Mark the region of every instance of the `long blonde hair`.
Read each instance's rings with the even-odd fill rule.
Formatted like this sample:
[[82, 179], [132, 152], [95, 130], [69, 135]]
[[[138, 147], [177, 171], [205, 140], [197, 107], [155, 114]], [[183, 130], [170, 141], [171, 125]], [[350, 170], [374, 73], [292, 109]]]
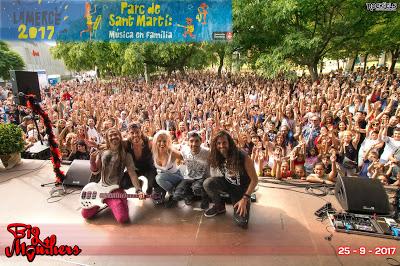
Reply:
[[158, 147], [157, 143], [160, 137], [165, 136], [167, 139], [167, 149], [169, 154], [168, 155], [171, 153], [172, 142], [172, 138], [170, 134], [167, 130], [160, 130], [154, 135], [152, 143], [152, 151], [154, 160], [157, 160], [159, 157]]
[[64, 144], [60, 141], [61, 146], [65, 147], [70, 151], [72, 149], [72, 145], [76, 145], [72, 143], [71, 142], [73, 137], [77, 138], [77, 135], [74, 133], [68, 133], [65, 138], [65, 142]]

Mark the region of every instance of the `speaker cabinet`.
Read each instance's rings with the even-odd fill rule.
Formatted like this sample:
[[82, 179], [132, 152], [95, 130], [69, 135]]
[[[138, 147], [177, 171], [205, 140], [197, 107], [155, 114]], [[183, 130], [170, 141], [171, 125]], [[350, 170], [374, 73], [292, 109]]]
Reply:
[[379, 180], [375, 179], [365, 179], [353, 177], [339, 177], [336, 182], [335, 191], [335, 196], [345, 211], [354, 213], [377, 214], [389, 214], [390, 208], [388, 198], [383, 186]]
[[27, 159], [35, 159], [46, 160], [50, 158], [50, 148], [48, 143], [44, 141], [42, 145], [40, 141], [38, 141], [32, 146], [26, 150], [21, 154], [22, 158]]
[[38, 72], [23, 71], [11, 70], [10, 72], [12, 87], [14, 98], [15, 104], [22, 105], [26, 106], [26, 100], [24, 96], [19, 95], [21, 92], [26, 95], [35, 95], [36, 100], [39, 102], [41, 101], [40, 87], [39, 85]]
[[65, 185], [75, 186], [79, 186], [83, 187], [87, 184], [88, 184], [91, 177], [90, 165], [90, 161], [88, 160], [73, 160], [66, 174], [66, 177], [63, 183]]

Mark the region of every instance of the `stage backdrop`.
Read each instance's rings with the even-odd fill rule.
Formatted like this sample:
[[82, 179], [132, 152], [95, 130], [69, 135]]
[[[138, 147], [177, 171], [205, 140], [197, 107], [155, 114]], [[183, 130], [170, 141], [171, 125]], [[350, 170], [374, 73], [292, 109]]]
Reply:
[[232, 7], [231, 0], [208, 0], [204, 1], [182, 0], [160, 0], [156, 1], [146, 0], [106, 1], [58, 0], [1, 0], [1, 21], [0, 40], [45, 41], [85, 41], [89, 40], [120, 41], [128, 42], [132, 41], [177, 42], [196, 42], [216, 40], [230, 40], [232, 36]]

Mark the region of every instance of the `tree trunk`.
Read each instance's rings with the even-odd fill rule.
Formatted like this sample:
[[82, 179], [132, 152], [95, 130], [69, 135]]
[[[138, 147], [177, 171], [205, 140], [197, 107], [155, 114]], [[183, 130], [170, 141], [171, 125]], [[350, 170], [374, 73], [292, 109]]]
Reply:
[[225, 48], [223, 48], [223, 50], [218, 53], [219, 57], [220, 61], [219, 59], [218, 73], [218, 77], [221, 78], [222, 74], [222, 70], [224, 62], [225, 52]]
[[394, 72], [395, 66], [397, 62], [399, 56], [400, 50], [399, 48], [395, 49], [397, 50], [391, 51], [390, 50], [392, 58], [391, 63], [390, 70], [388, 71], [392, 74]]
[[355, 64], [358, 57], [358, 53], [356, 53], [356, 54], [353, 61], [350, 71], [352, 73], [354, 70]]
[[324, 65], [323, 60], [321, 60], [320, 67], [320, 72], [322, 75]]
[[318, 62], [316, 63], [314, 63], [310, 65], [307, 65], [311, 77], [313, 82], [317, 80], [318, 78]]
[[338, 71], [340, 67], [340, 63], [338, 59], [337, 61], [337, 69]]
[[97, 77], [98, 79], [102, 78], [100, 69], [97, 67], [96, 66], [96, 71]]
[[147, 65], [148, 64], [144, 63], [144, 73], [146, 85], [148, 82], [148, 78]]
[[180, 66], [179, 69], [179, 71], [183, 74], [181, 75], [186, 76], [186, 74], [185, 70], [183, 66]]
[[368, 55], [368, 53], [366, 53], [365, 56], [363, 70], [362, 75], [364, 75], [366, 70]]
[[170, 77], [172, 73], [173, 69], [172, 68], [168, 68], [167, 71], [168, 77]]

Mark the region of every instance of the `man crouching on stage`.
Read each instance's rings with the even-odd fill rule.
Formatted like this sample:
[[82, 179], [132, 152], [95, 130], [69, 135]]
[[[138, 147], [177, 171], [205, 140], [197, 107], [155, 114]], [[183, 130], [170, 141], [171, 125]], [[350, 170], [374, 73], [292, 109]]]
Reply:
[[[119, 185], [124, 173], [125, 166], [127, 168], [129, 175], [138, 195], [139, 193], [139, 199], [144, 199], [145, 195], [141, 190], [140, 184], [135, 170], [135, 166], [131, 155], [126, 152], [122, 144], [122, 137], [120, 132], [116, 128], [111, 128], [106, 133], [106, 149], [103, 151], [97, 151], [92, 153], [90, 157], [90, 165], [91, 171], [95, 174], [99, 172], [101, 177], [100, 181], [104, 185]], [[120, 223], [124, 223], [129, 220], [129, 216], [127, 200], [126, 198], [108, 198], [103, 201], [110, 207], [116, 220]], [[100, 207], [96, 206], [90, 209], [82, 209], [82, 216], [87, 219], [93, 217]], [[126, 193], [122, 188], [112, 191], [114, 193]]]
[[219, 171], [218, 175], [205, 180], [203, 185], [205, 190], [215, 205], [203, 213], [207, 217], [212, 217], [226, 212], [225, 204], [220, 195], [221, 191], [229, 194], [234, 208], [234, 220], [236, 224], [243, 228], [247, 228], [249, 219], [250, 205], [250, 196], [253, 192], [258, 182], [258, 178], [252, 160], [243, 152], [239, 150], [231, 136], [225, 131], [220, 131], [212, 141], [210, 155], [210, 167], [213, 172]]
[[209, 203], [209, 198], [203, 187], [204, 180], [209, 176], [209, 165], [208, 160], [210, 152], [208, 148], [201, 147], [201, 135], [196, 131], [192, 131], [188, 133], [188, 141], [189, 145], [182, 145], [180, 153], [178, 157], [186, 166], [186, 170], [184, 174], [185, 179], [184, 179], [179, 183], [174, 192], [174, 200], [180, 200], [184, 199], [187, 205], [191, 205], [195, 196], [201, 196], [201, 203], [200, 208], [204, 210], [208, 209]]
[[[154, 162], [152, 154], [152, 141], [142, 133], [141, 129], [141, 125], [137, 122], [132, 122], [128, 127], [129, 137], [127, 141], [125, 146], [127, 153], [131, 155], [136, 168], [136, 172], [138, 176], [145, 176], [148, 181], [148, 187], [146, 192], [149, 196], [151, 193], [154, 204], [158, 205], [162, 203], [163, 201], [159, 195], [163, 194], [163, 189], [156, 183], [156, 179], [157, 171], [154, 165]], [[125, 173], [125, 174], [121, 182], [121, 187], [125, 189], [132, 187], [131, 177], [130, 179], [129, 173]]]

